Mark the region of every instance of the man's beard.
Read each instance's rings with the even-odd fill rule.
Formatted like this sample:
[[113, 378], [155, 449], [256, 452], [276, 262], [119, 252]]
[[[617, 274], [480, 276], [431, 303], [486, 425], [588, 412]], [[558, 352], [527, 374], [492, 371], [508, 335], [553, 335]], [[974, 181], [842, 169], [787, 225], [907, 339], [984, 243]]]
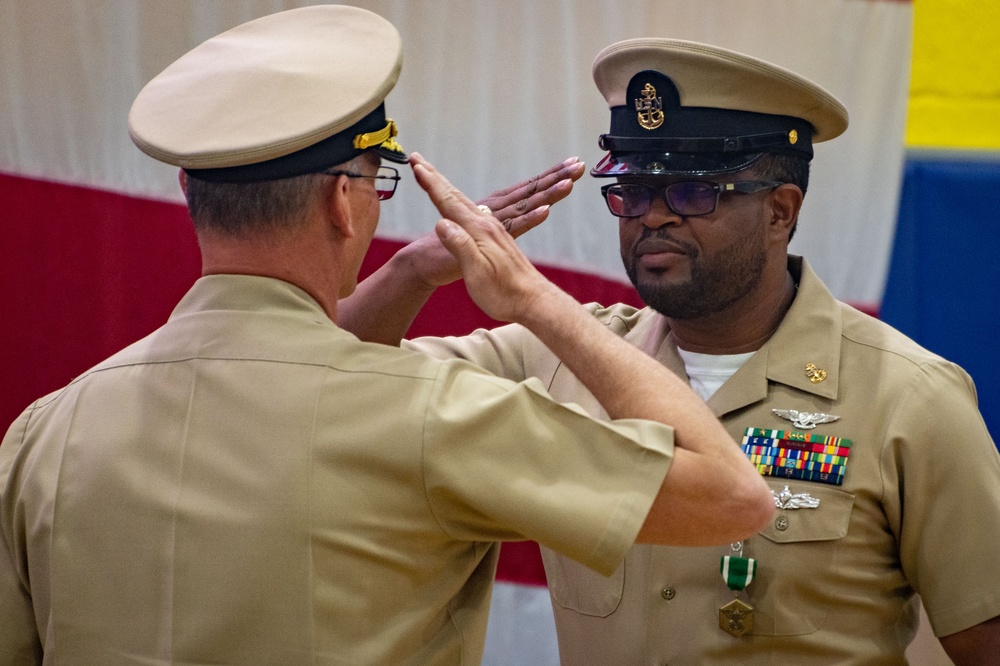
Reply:
[[657, 279], [658, 270], [647, 271], [648, 276], [640, 281], [637, 274], [637, 258], [633, 251], [624, 261], [626, 271], [642, 300], [653, 309], [666, 317], [677, 320], [690, 320], [721, 312], [754, 290], [761, 281], [765, 262], [765, 252], [759, 238], [744, 238], [736, 241], [727, 248], [715, 255], [711, 261], [704, 260], [698, 248], [685, 243], [680, 243], [690, 261], [690, 278], [684, 283], [671, 283]]

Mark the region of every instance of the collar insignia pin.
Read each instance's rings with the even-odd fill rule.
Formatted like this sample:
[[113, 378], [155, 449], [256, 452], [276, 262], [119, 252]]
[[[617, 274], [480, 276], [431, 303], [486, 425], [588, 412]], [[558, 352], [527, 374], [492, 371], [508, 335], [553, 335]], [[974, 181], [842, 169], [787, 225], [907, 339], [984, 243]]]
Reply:
[[772, 409], [773, 413], [780, 417], [793, 422], [794, 427], [805, 430], [809, 429], [813, 429], [819, 424], [832, 422], [838, 420], [839, 416], [822, 413], [801, 412], [797, 410]]
[[812, 383], [819, 383], [825, 380], [827, 376], [827, 372], [825, 370], [818, 368], [814, 363], [808, 363], [805, 367], [805, 373]]

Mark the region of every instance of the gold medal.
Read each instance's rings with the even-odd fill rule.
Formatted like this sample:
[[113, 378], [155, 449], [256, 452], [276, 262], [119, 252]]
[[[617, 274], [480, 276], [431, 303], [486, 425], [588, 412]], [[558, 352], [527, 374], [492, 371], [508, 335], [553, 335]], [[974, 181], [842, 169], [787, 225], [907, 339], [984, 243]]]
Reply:
[[754, 610], [752, 606], [737, 599], [734, 600], [722, 606], [719, 611], [719, 627], [724, 631], [735, 637], [739, 637], [752, 629], [754, 622], [753, 614]]

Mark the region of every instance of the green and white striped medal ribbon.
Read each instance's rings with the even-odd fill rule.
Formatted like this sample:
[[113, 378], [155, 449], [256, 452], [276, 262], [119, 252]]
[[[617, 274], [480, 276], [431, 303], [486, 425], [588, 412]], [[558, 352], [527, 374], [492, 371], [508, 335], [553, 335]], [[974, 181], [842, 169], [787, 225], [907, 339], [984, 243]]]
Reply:
[[742, 557], [728, 556], [722, 556], [720, 566], [722, 575], [729, 589], [738, 592], [744, 589], [752, 582], [756, 569], [757, 563], [755, 559]]

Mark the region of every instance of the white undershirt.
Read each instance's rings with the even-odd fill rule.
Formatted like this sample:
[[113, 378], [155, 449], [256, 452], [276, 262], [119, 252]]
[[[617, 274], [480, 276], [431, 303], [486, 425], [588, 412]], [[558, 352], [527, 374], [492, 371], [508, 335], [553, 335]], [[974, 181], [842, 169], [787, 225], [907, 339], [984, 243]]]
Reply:
[[706, 401], [756, 352], [726, 355], [716, 355], [697, 353], [683, 350], [678, 347], [677, 351], [684, 362], [686, 371], [690, 379], [690, 385], [693, 391]]

